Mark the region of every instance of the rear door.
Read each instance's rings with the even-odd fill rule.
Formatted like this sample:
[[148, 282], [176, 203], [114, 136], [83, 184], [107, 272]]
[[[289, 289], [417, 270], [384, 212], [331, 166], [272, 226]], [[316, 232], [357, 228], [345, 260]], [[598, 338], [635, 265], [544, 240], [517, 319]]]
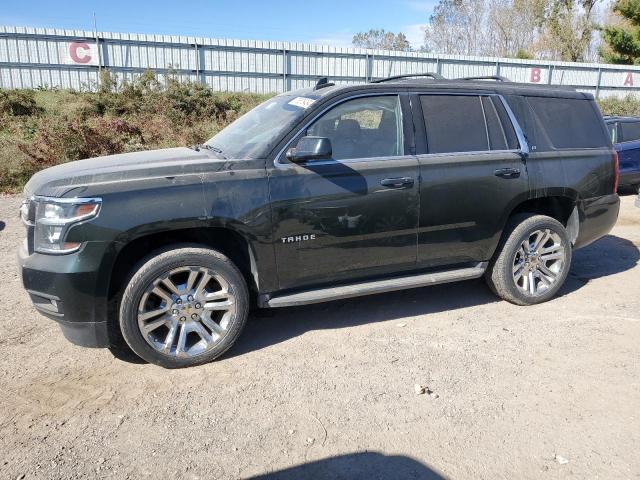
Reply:
[[407, 95], [378, 93], [340, 99], [305, 126], [287, 147], [293, 146], [304, 135], [330, 138], [333, 149], [333, 158], [295, 164], [286, 160], [285, 149], [268, 169], [273, 218], [274, 244], [280, 289], [289, 289], [355, 279], [416, 268], [416, 258], [418, 210], [418, 162], [412, 151], [413, 129]]
[[520, 144], [510, 116], [501, 98], [497, 95], [424, 93], [412, 95], [412, 105], [417, 128], [416, 143], [420, 172], [420, 215], [418, 235], [418, 264], [427, 267], [461, 264], [489, 260], [498, 242], [506, 216], [514, 206], [528, 197], [528, 179], [526, 165], [520, 152]]

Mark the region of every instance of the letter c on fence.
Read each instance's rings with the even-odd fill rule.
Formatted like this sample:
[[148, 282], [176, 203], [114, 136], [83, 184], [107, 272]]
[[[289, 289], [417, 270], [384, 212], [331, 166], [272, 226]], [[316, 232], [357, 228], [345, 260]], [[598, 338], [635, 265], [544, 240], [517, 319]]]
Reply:
[[540, 83], [541, 79], [541, 69], [539, 68], [533, 68], [531, 69], [530, 82], [533, 83]]
[[70, 57], [75, 63], [84, 64], [89, 63], [92, 59], [91, 55], [85, 54], [84, 51], [90, 51], [90, 47], [87, 43], [81, 42], [72, 42], [69, 46], [69, 51]]

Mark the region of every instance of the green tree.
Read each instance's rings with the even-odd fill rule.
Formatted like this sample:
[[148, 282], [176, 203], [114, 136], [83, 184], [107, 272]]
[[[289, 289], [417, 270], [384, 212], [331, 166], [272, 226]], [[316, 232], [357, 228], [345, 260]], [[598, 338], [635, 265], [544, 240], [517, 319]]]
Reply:
[[551, 0], [548, 8], [546, 20], [546, 30], [543, 35], [543, 48], [553, 57], [565, 61], [575, 62], [584, 60], [591, 44], [596, 26], [594, 19], [595, 7], [599, 0]]
[[617, 22], [606, 25], [603, 29], [602, 35], [606, 45], [601, 49], [601, 55], [606, 62], [620, 64], [640, 64], [640, 0], [619, 0], [613, 3], [613, 11], [617, 16]]
[[383, 29], [371, 29], [371, 30], [354, 35], [352, 42], [354, 46], [362, 48], [402, 51], [411, 51], [412, 49], [410, 44], [405, 34], [401, 32], [397, 34], [392, 32], [388, 32]]

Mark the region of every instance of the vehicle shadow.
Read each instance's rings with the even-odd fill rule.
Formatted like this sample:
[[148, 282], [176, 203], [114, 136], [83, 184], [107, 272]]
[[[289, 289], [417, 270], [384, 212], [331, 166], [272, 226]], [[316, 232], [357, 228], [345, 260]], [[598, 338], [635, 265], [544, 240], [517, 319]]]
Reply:
[[302, 464], [286, 469], [248, 478], [248, 480], [289, 480], [312, 479], [316, 480], [329, 479], [361, 480], [394, 479], [443, 480], [445, 477], [418, 461], [409, 457], [397, 455], [389, 456], [375, 452], [362, 452], [332, 457]]
[[595, 279], [620, 273], [634, 268], [640, 261], [640, 247], [626, 239], [612, 235], [608, 235], [588, 246], [573, 253], [572, 267], [566, 282], [559, 294], [563, 296], [572, 293]]
[[[224, 357], [230, 358], [286, 341], [313, 330], [346, 328], [364, 324], [387, 321], [488, 304], [501, 301], [493, 294], [482, 280], [474, 280], [362, 297], [306, 306], [254, 311], [251, 316], [243, 333], [237, 343]], [[584, 286], [591, 280], [629, 270], [635, 267], [640, 261], [640, 251], [638, 247], [624, 238], [609, 235], [575, 253], [570, 274], [559, 295], [564, 296], [572, 293]]]
[[[475, 280], [387, 293], [312, 305], [278, 309], [256, 310], [252, 312], [244, 332], [236, 344], [221, 358], [231, 358], [286, 341], [313, 330], [346, 328], [371, 323], [388, 321], [489, 304], [501, 301], [487, 287], [483, 280]], [[640, 248], [629, 240], [609, 235], [588, 246], [575, 252], [569, 277], [558, 295], [565, 296], [575, 292], [592, 280], [630, 270], [640, 263]], [[146, 363], [124, 346], [111, 349], [112, 353], [119, 360], [131, 363]]]
[[264, 348], [290, 339], [314, 330], [347, 328], [365, 324], [387, 321], [492, 303], [498, 301], [481, 279], [462, 282], [379, 294], [305, 306], [253, 311], [243, 334], [238, 342], [227, 354], [228, 358]]

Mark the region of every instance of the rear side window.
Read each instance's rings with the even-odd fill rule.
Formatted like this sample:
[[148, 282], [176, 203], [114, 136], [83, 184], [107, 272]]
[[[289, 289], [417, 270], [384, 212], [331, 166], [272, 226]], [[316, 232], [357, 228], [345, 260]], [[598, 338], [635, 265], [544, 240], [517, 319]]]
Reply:
[[640, 139], [640, 122], [621, 122], [622, 137], [622, 141], [625, 142], [632, 141]]
[[427, 134], [428, 153], [458, 153], [513, 149], [517, 148], [517, 137], [501, 102], [491, 97], [471, 95], [421, 95], [421, 101]]
[[482, 97], [483, 106], [487, 123], [490, 147], [491, 150], [512, 150], [519, 148], [517, 137], [514, 128], [502, 103], [497, 97]]
[[528, 97], [528, 101], [552, 148], [556, 149], [593, 148], [607, 147], [610, 141], [602, 127], [602, 121], [590, 100], [582, 99], [542, 97]]

